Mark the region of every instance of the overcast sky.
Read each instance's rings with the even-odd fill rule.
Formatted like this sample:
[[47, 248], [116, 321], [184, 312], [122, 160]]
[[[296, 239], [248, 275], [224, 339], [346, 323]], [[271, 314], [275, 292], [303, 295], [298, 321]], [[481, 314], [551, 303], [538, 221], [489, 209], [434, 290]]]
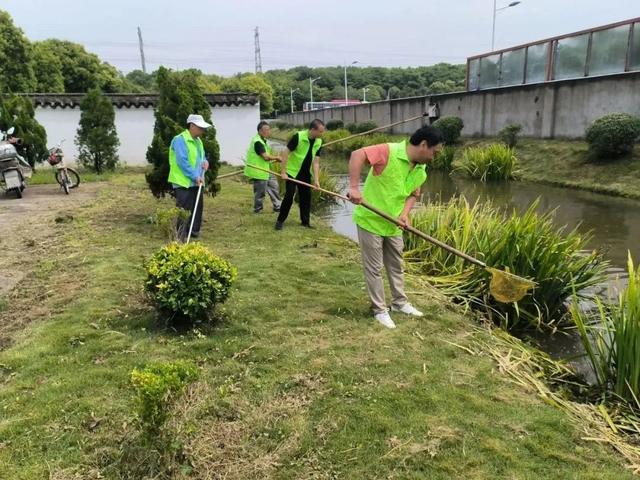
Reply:
[[[214, 1], [124, 0], [0, 0], [0, 9], [7, 10], [29, 39], [61, 38], [77, 42], [126, 73], [141, 66], [137, 40], [137, 26], [142, 28], [148, 72], [161, 65], [181, 69], [196, 67], [206, 72], [224, 75], [254, 70], [254, 28], [259, 25], [263, 71], [300, 65], [327, 66], [357, 61], [362, 65], [389, 66], [408, 66], [429, 65], [440, 62], [464, 63], [466, 57], [490, 51], [493, 0], [431, 0], [355, 1], [321, 0], [288, 2], [280, 0], [265, 1], [241, 0]], [[640, 16], [640, 0], [522, 0], [521, 4], [498, 12], [496, 23], [496, 49]], [[512, 0], [498, 0], [498, 9]]]

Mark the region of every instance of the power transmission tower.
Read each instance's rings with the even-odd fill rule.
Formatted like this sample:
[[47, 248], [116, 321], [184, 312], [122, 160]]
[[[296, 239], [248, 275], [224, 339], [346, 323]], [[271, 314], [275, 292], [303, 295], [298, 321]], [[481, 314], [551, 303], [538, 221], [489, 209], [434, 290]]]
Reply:
[[260, 47], [259, 36], [259, 30], [257, 26], [255, 28], [254, 42], [255, 44], [255, 73], [262, 73], [262, 67]]
[[139, 44], [141, 59], [142, 70], [146, 75], [146, 66], [144, 52], [144, 48], [141, 30], [139, 26], [137, 29], [138, 32]]

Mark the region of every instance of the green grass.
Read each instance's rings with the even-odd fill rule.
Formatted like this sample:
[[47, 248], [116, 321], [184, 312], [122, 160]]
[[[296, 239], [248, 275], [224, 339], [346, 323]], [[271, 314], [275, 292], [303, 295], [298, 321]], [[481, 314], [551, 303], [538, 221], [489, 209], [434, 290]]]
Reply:
[[[81, 179], [81, 183], [86, 183], [104, 181], [110, 181], [115, 177], [127, 174], [143, 173], [147, 171], [149, 167], [136, 166], [138, 167], [120, 167], [112, 171], [107, 171], [99, 175], [92, 171], [82, 168], [77, 168], [73, 166], [79, 173]], [[56, 183], [55, 176], [55, 170], [52, 168], [41, 166], [36, 168], [36, 170], [28, 181], [28, 185], [54, 184]]]
[[[518, 160], [518, 174], [523, 180], [581, 189], [602, 193], [633, 198], [640, 198], [640, 147], [636, 146], [631, 155], [607, 162], [593, 161], [590, 157], [587, 143], [580, 140], [556, 140], [520, 138], [515, 149]], [[485, 145], [495, 141], [495, 139], [466, 139], [465, 146]]]
[[201, 369], [199, 381], [174, 410], [174, 420], [192, 474], [173, 472], [172, 478], [344, 478], [481, 479], [494, 478], [633, 479], [623, 460], [607, 447], [583, 440], [583, 432], [559, 411], [508, 380], [487, 356], [473, 355], [453, 345], [492, 340], [490, 335], [471, 329], [472, 321], [414, 284], [408, 284], [413, 302], [427, 314], [421, 321], [397, 316], [398, 329], [390, 332], [374, 324], [370, 317], [357, 246], [324, 226], [312, 231], [298, 227], [293, 214], [282, 232], [273, 231], [273, 214], [251, 214], [251, 186], [229, 180], [215, 199], [206, 199], [203, 243], [238, 267], [239, 278], [215, 328], [189, 332], [162, 330], [143, 296], [143, 260], [164, 244], [163, 234], [145, 219], [159, 207], [169, 207], [170, 200], [154, 200], [147, 190], [142, 174], [115, 177], [92, 206], [79, 211], [72, 223], [59, 227], [60, 245], [47, 259], [26, 258], [44, 267], [25, 280], [31, 297], [21, 303], [10, 302], [0, 317], [5, 322], [20, 316], [33, 319], [0, 355], [0, 478], [21, 479], [57, 478], [126, 478], [144, 478], [139, 472], [153, 468], [155, 451], [135, 448], [134, 393], [129, 384], [131, 370], [149, 363], [182, 360], [195, 362]]

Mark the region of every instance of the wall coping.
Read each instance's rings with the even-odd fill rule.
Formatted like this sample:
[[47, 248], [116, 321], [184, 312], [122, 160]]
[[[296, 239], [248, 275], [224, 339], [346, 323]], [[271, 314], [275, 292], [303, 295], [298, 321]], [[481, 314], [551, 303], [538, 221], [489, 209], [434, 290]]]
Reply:
[[[29, 98], [33, 101], [35, 107], [66, 108], [78, 108], [85, 95], [84, 93], [33, 93], [29, 94], [17, 94]], [[110, 100], [114, 107], [119, 109], [126, 108], [150, 108], [155, 107], [159, 98], [158, 94], [117, 93], [119, 94], [103, 94]], [[259, 96], [255, 94], [239, 93], [217, 93], [204, 95], [207, 102], [211, 107], [254, 105], [259, 104]]]

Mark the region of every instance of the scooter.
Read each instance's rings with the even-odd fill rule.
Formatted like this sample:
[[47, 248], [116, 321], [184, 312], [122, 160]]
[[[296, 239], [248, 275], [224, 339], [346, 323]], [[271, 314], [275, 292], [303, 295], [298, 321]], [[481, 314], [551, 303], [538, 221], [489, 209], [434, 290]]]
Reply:
[[26, 187], [26, 179], [31, 177], [32, 170], [29, 164], [18, 153], [16, 146], [21, 144], [21, 139], [12, 136], [15, 130], [13, 126], [5, 132], [0, 131], [0, 183], [7, 193], [15, 192], [17, 198], [21, 198]]

